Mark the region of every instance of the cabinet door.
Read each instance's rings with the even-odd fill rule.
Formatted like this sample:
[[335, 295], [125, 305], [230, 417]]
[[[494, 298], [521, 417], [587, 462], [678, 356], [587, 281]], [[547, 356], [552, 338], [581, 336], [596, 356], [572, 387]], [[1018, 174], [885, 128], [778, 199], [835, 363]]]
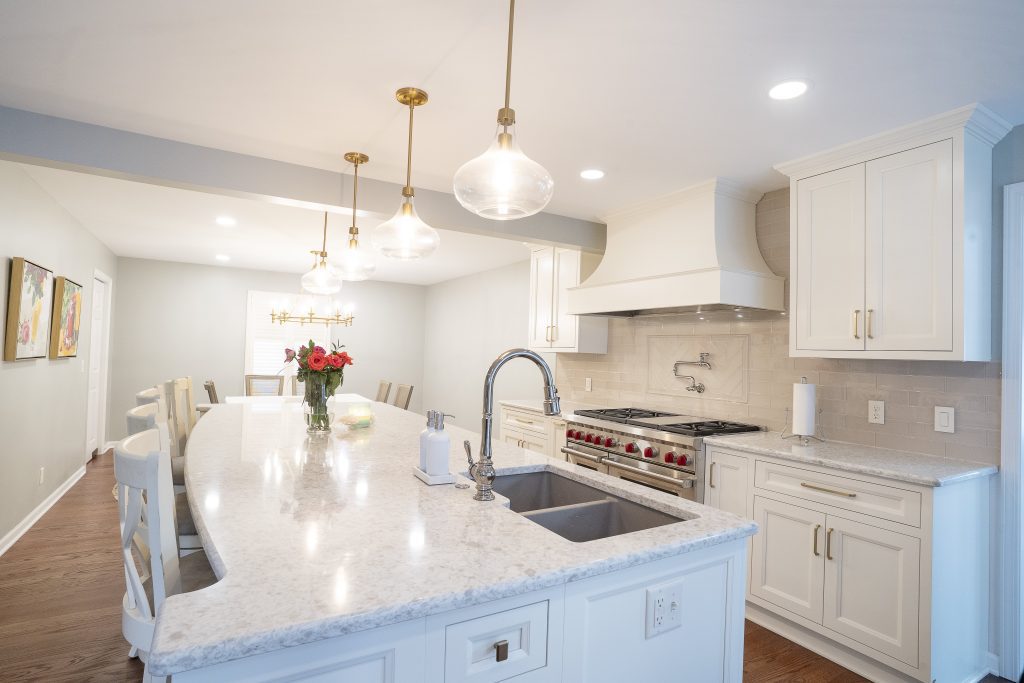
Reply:
[[953, 347], [953, 301], [952, 140], [946, 140], [870, 161], [866, 165], [866, 293], [865, 302], [868, 327], [865, 331], [867, 350], [906, 350], [951, 351]]
[[826, 550], [823, 626], [913, 666], [918, 667], [918, 653], [920, 558], [920, 540], [905, 535], [829, 515]]
[[567, 288], [578, 286], [580, 279], [580, 251], [556, 248], [554, 252], [554, 282], [552, 324], [553, 324], [551, 349], [575, 350], [578, 340], [578, 329], [577, 316], [567, 313]]
[[551, 443], [548, 439], [533, 433], [503, 428], [501, 432], [501, 440], [505, 443], [512, 446], [529, 450], [546, 455], [551, 455]]
[[548, 248], [532, 252], [531, 267], [529, 317], [529, 347], [546, 349], [551, 347], [550, 332], [553, 324], [552, 319], [554, 267], [554, 249]]
[[751, 560], [750, 594], [817, 623], [821, 623], [823, 598], [824, 529], [827, 518], [822, 513], [756, 496], [754, 500], [754, 517], [761, 530], [754, 536]]
[[707, 505], [744, 517], [750, 517], [748, 487], [749, 460], [744, 457], [712, 450], [710, 457], [707, 492]]
[[862, 350], [864, 346], [864, 240], [865, 230], [864, 207], [864, 164], [860, 164], [797, 181], [797, 220], [795, 252], [796, 294], [796, 348], [814, 350]]

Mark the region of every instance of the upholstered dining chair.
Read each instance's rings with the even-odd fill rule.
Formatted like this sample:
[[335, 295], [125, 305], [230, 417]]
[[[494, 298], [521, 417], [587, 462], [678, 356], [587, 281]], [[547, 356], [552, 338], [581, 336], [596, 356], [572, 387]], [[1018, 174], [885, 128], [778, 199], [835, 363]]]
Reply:
[[389, 396], [392, 384], [390, 381], [381, 380], [379, 384], [375, 400], [378, 402], [386, 403]]
[[410, 403], [414, 386], [410, 385], [399, 384], [397, 388], [393, 405], [400, 408], [407, 410]]
[[199, 552], [179, 559], [175, 541], [170, 473], [167, 466], [169, 438], [165, 422], [157, 421], [156, 426], [122, 440], [114, 449], [115, 478], [117, 483], [121, 545], [126, 591], [122, 604], [122, 632], [130, 647], [129, 657], [139, 656], [146, 664], [142, 680], [151, 681], [148, 670], [148, 653], [151, 648], [156, 618], [168, 596], [212, 585], [216, 579], [204, 553]]
[[282, 396], [284, 392], [284, 383], [285, 377], [282, 375], [265, 375], [247, 374], [245, 377], [245, 396]]

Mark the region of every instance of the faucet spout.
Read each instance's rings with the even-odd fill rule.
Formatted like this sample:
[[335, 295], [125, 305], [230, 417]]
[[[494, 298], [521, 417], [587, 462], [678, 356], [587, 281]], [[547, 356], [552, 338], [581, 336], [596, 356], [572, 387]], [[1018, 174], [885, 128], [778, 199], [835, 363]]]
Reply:
[[552, 416], [560, 414], [560, 401], [552, 372], [549, 366], [541, 356], [534, 351], [520, 348], [509, 350], [498, 356], [487, 371], [484, 382], [481, 439], [479, 458], [469, 472], [478, 486], [473, 499], [483, 501], [494, 500], [492, 486], [495, 475], [492, 459], [492, 434], [494, 389], [494, 381], [499, 370], [510, 360], [521, 357], [530, 360], [536, 364], [543, 375], [544, 389], [544, 415]]

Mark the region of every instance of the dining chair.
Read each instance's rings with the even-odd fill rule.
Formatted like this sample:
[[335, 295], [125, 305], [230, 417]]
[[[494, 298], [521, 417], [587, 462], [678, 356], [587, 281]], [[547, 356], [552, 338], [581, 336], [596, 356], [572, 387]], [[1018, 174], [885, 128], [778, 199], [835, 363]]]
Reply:
[[389, 396], [392, 384], [390, 381], [381, 380], [378, 389], [375, 400], [378, 402], [386, 403]]
[[213, 380], [206, 380], [203, 386], [207, 393], [209, 399], [209, 403], [215, 404], [219, 403], [219, 400], [215, 384]]
[[247, 374], [245, 377], [245, 396], [283, 396], [284, 382], [285, 377], [282, 375], [265, 375]]
[[155, 403], [159, 397], [160, 393], [159, 389], [156, 386], [137, 392], [135, 396], [136, 405], [142, 405], [148, 403]]
[[168, 596], [212, 585], [216, 580], [205, 553], [195, 553], [184, 558], [179, 558], [175, 541], [171, 483], [167, 464], [169, 437], [165, 423], [158, 421], [155, 427], [128, 437], [117, 444], [114, 450], [114, 465], [117, 488], [121, 547], [126, 590], [122, 605], [122, 633], [130, 646], [129, 657], [139, 656], [146, 665], [143, 674], [143, 681], [149, 681], [148, 654], [151, 648], [156, 618]]
[[397, 388], [393, 405], [400, 408], [408, 410], [414, 386], [410, 385], [399, 384]]

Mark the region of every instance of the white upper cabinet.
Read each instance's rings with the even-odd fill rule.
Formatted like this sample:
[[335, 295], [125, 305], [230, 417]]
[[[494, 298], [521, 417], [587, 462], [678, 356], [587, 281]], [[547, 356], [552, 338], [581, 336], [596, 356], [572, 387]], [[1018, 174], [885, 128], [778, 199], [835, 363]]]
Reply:
[[986, 361], [993, 359], [992, 340], [991, 147], [1009, 131], [1009, 125], [980, 105], [972, 105], [913, 125], [776, 167], [791, 178], [791, 277], [790, 356], [805, 357], [872, 358]]
[[600, 256], [584, 254], [577, 250], [552, 247], [537, 248], [532, 252], [531, 266], [529, 325], [529, 346], [532, 350], [555, 352], [607, 353], [607, 318], [594, 316], [578, 316], [567, 313], [567, 292], [569, 288], [578, 286], [580, 282], [591, 274], [600, 260]]

